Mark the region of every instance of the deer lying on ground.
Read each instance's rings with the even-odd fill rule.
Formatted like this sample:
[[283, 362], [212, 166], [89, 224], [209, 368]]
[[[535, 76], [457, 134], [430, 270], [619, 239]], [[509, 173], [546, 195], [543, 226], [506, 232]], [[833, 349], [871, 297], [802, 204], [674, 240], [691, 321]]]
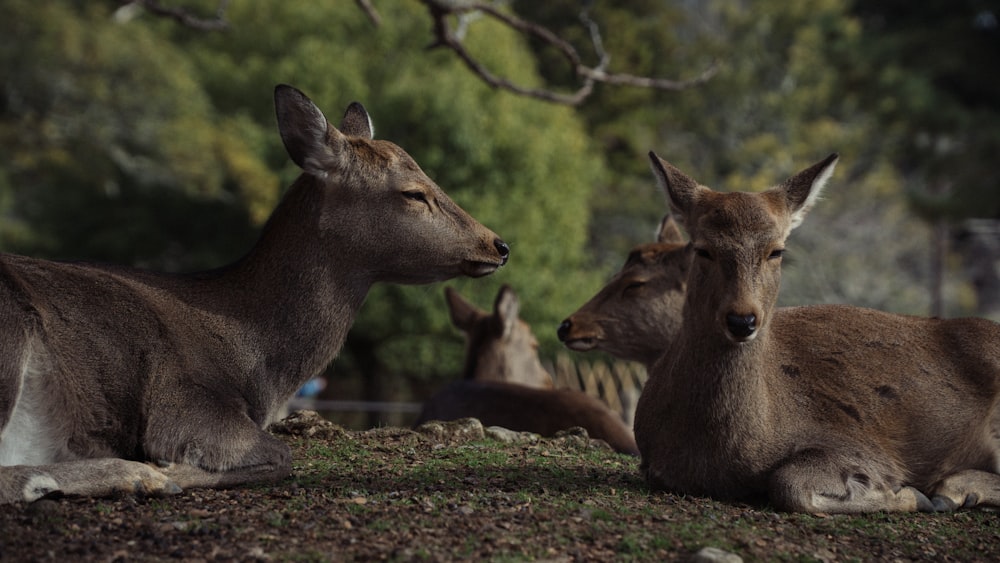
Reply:
[[690, 258], [686, 243], [673, 218], [668, 215], [661, 223], [656, 242], [638, 245], [630, 252], [624, 265], [597, 294], [561, 323], [557, 332], [559, 338], [569, 349], [582, 352], [594, 350], [604, 351], [620, 359], [641, 362], [649, 370], [664, 351], [680, 329]]
[[552, 389], [551, 377], [541, 364], [537, 355], [537, 342], [529, 326], [518, 318], [519, 303], [515, 294], [508, 286], [503, 286], [497, 296], [492, 314], [480, 310], [466, 301], [450, 287], [445, 289], [452, 322], [466, 334], [467, 344], [464, 379], [450, 384], [426, 401], [415, 426], [431, 420], [452, 420], [468, 417], [478, 418], [485, 426], [501, 426], [512, 430], [533, 432], [546, 437], [575, 426], [585, 427], [591, 437], [606, 441], [616, 451], [633, 455], [639, 454], [632, 433], [615, 412], [599, 400], [580, 391], [567, 389]]
[[694, 255], [688, 280], [682, 326], [668, 350], [655, 365], [637, 406], [635, 432], [642, 457], [641, 472], [652, 487], [725, 499], [766, 495], [776, 508], [788, 511], [849, 513], [875, 511], [946, 510], [983, 504], [1000, 506], [998, 398], [1000, 394], [1000, 325], [981, 319], [939, 320], [836, 305], [776, 309], [782, 257], [789, 232], [801, 223], [833, 171], [838, 156], [832, 155], [763, 193], [718, 193], [699, 184], [650, 152], [654, 174], [689, 234]]
[[303, 170], [268, 220], [256, 245], [241, 260], [217, 270], [185, 275], [164, 274], [111, 265], [53, 262], [6, 254], [0, 257], [0, 465], [0, 502], [31, 501], [53, 492], [97, 496], [117, 491], [167, 495], [188, 487], [217, 487], [282, 479], [291, 472], [290, 448], [263, 430], [298, 387], [325, 368], [336, 355], [373, 282], [428, 283], [463, 275], [476, 277], [490, 274], [506, 262], [509, 251], [503, 241], [452, 202], [401, 148], [387, 141], [373, 140], [370, 118], [360, 103], [349, 106], [338, 130], [304, 94], [281, 84], [274, 92], [279, 132], [290, 157]]

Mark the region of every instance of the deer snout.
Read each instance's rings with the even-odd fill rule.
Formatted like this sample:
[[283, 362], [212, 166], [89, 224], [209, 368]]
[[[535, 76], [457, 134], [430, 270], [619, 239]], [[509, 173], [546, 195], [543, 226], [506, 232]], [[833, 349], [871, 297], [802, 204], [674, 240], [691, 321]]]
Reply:
[[557, 336], [561, 342], [565, 342], [566, 338], [567, 338], [572, 327], [572, 323], [570, 319], [567, 318], [560, 324], [557, 330]]
[[569, 349], [582, 352], [593, 350], [598, 346], [598, 342], [603, 339], [599, 327], [590, 323], [584, 322], [582, 327], [575, 325], [571, 317], [564, 320], [559, 326], [557, 330], [557, 335], [559, 339]]
[[501, 258], [501, 266], [506, 264], [508, 260], [510, 252], [510, 248], [502, 239], [496, 238], [493, 243]]
[[754, 336], [757, 329], [757, 317], [753, 314], [740, 314], [730, 313], [726, 315], [726, 323], [728, 331], [735, 340], [742, 341], [749, 340]]

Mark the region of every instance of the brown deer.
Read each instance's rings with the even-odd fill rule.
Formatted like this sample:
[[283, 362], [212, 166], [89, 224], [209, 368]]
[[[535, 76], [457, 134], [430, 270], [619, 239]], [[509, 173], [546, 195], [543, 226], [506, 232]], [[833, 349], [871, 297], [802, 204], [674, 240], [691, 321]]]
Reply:
[[503, 285], [496, 296], [492, 314], [480, 309], [463, 298], [457, 291], [450, 287], [445, 287], [445, 295], [452, 324], [466, 334], [466, 353], [462, 379], [480, 381], [499, 381], [539, 388], [553, 388], [552, 376], [542, 365], [537, 354], [538, 342], [529, 325], [519, 318], [520, 304], [515, 292], [508, 286]]
[[632, 249], [620, 271], [592, 298], [560, 324], [556, 334], [568, 349], [581, 352], [599, 350], [606, 352], [620, 359], [641, 362], [649, 369], [666, 349], [680, 329], [690, 256], [686, 242], [673, 218], [668, 214], [660, 224], [656, 242], [641, 244]]
[[603, 440], [618, 452], [639, 455], [631, 432], [618, 415], [599, 400], [580, 391], [567, 389], [552, 389], [551, 376], [542, 366], [537, 355], [537, 342], [529, 326], [518, 318], [519, 302], [513, 290], [505, 285], [499, 290], [492, 314], [479, 310], [450, 288], [445, 290], [453, 323], [467, 335], [465, 378], [450, 384], [426, 401], [415, 426], [434, 420], [452, 420], [468, 417], [478, 418], [485, 426], [501, 426], [512, 430], [533, 432], [546, 437], [575, 426], [585, 427], [591, 437]]
[[336, 355], [373, 282], [428, 283], [463, 275], [487, 276], [506, 262], [510, 250], [498, 237], [457, 206], [399, 146], [374, 139], [369, 116], [360, 104], [349, 105], [339, 129], [330, 125], [322, 113], [302, 92], [281, 84], [274, 89], [278, 127], [289, 156], [303, 170], [269, 218], [256, 245], [236, 263], [208, 272], [174, 275], [99, 264], [54, 262], [7, 254], [0, 255], [0, 465], [0, 502], [30, 501], [52, 493], [101, 496], [116, 491], [166, 495], [188, 487], [217, 487], [282, 479], [291, 472], [290, 448], [263, 430], [296, 389], [327, 366]]
[[838, 157], [834, 154], [762, 193], [720, 193], [700, 185], [651, 152], [653, 173], [688, 232], [694, 253], [680, 331], [651, 373], [636, 408], [635, 434], [642, 454], [641, 471], [651, 487], [724, 499], [766, 496], [778, 510], [846, 513], [876, 511], [945, 510], [982, 504], [1000, 506], [998, 399], [1000, 392], [1000, 325], [981, 319], [942, 320], [899, 315], [855, 307], [831, 305], [775, 309], [787, 235], [800, 224], [831, 175]]

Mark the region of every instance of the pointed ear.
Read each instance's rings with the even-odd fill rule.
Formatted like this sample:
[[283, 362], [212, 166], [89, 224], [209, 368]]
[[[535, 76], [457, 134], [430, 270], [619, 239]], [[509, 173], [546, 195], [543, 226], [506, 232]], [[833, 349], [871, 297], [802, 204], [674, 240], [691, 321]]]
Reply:
[[658, 184], [665, 193], [671, 210], [677, 213], [679, 219], [683, 223], [688, 212], [692, 206], [699, 190], [703, 189], [696, 181], [686, 175], [666, 161], [657, 156], [654, 151], [650, 151], [649, 155], [651, 162], [651, 167]]
[[445, 293], [446, 301], [449, 308], [450, 317], [452, 322], [456, 327], [465, 332], [469, 332], [476, 320], [486, 314], [466, 300], [455, 290], [451, 287], [445, 287]]
[[799, 226], [820, 196], [823, 189], [830, 178], [839, 159], [838, 153], [833, 153], [821, 161], [794, 175], [774, 189], [783, 193], [791, 215], [791, 229]]
[[515, 293], [509, 286], [505, 284], [501, 287], [494, 304], [494, 315], [498, 322], [503, 337], [506, 338], [511, 334], [518, 320], [519, 310], [519, 301]]
[[685, 242], [683, 236], [677, 223], [674, 219], [672, 215], [668, 214], [662, 218], [657, 235], [657, 242], [664, 243], [671, 243], [682, 244]]
[[373, 139], [374, 133], [373, 125], [369, 115], [361, 103], [356, 102], [352, 102], [346, 110], [339, 129], [344, 135], [359, 137], [370, 140]]
[[287, 85], [279, 84], [275, 89], [274, 98], [279, 131], [287, 152], [293, 161], [306, 172], [319, 175], [325, 174], [328, 167], [334, 164], [336, 153], [336, 141], [342, 138], [341, 134], [329, 124], [324, 115], [308, 97], [295, 88]]

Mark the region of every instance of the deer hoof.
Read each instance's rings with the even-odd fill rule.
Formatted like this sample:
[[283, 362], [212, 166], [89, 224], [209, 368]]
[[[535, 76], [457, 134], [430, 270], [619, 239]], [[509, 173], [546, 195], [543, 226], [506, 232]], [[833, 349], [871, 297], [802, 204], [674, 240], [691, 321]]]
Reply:
[[60, 490], [58, 483], [50, 475], [35, 475], [28, 479], [22, 491], [24, 500], [28, 502], [33, 502], [47, 496]]
[[949, 497], [941, 495], [935, 495], [933, 498], [933, 511], [938, 512], [952, 512], [958, 508], [958, 504]]

